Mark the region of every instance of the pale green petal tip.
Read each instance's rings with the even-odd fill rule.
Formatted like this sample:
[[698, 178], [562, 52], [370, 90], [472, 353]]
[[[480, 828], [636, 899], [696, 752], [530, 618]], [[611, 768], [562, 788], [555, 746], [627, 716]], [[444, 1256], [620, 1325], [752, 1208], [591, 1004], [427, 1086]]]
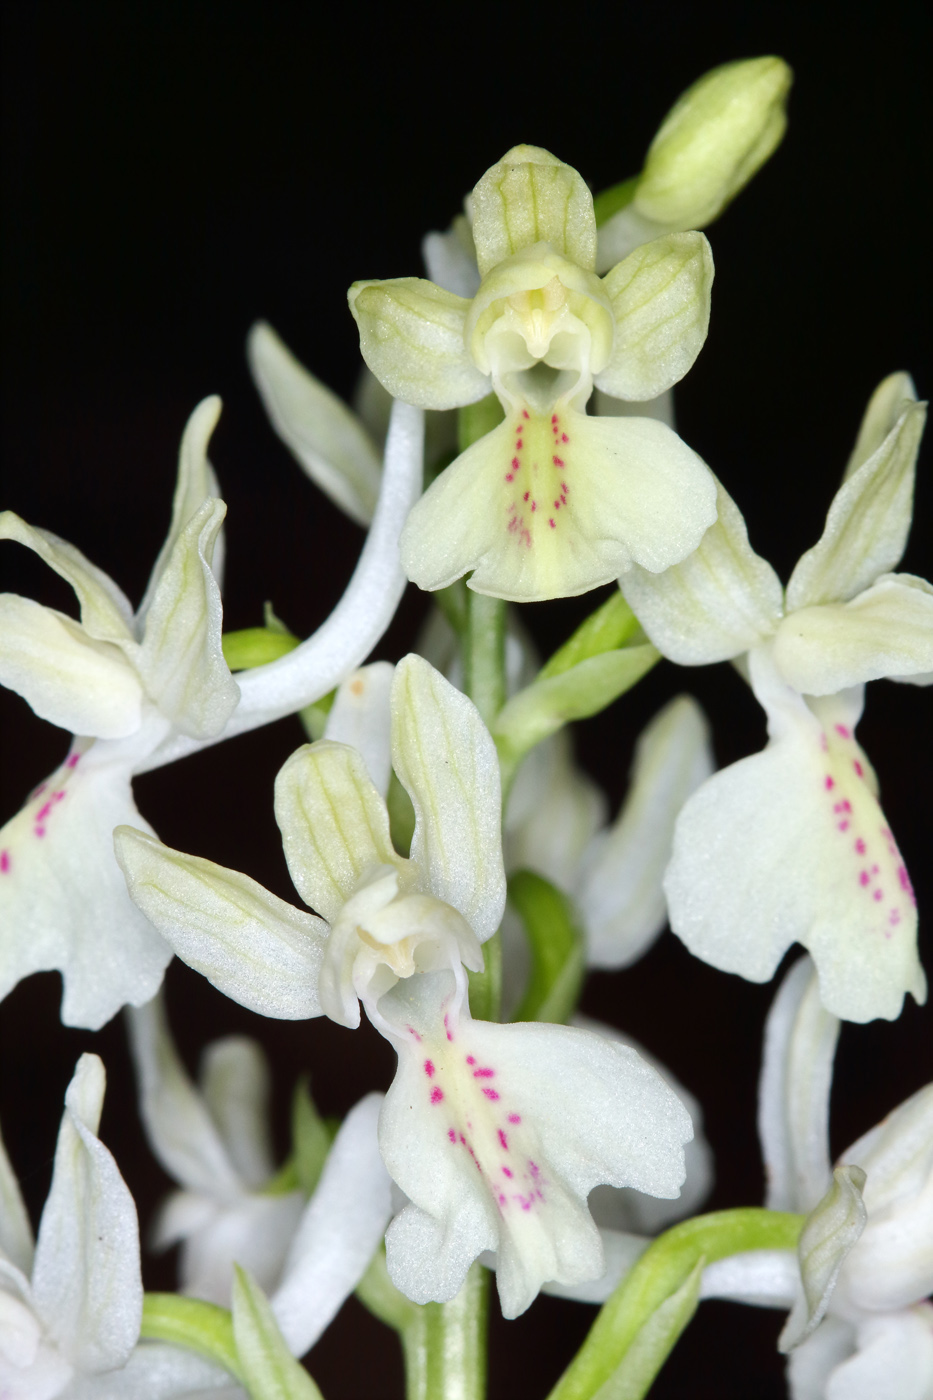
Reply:
[[591, 192], [578, 172], [541, 148], [523, 145], [514, 147], [481, 178], [473, 192], [473, 234], [480, 274], [484, 277], [491, 268], [522, 249], [544, 241], [583, 268], [592, 271], [596, 260], [596, 225]]
[[703, 76], [680, 98], [662, 124], [650, 148], [633, 203], [640, 215], [673, 229], [700, 227], [714, 220], [774, 152], [786, 130], [786, 102], [793, 76], [787, 64], [779, 57], [769, 56], [722, 65]]

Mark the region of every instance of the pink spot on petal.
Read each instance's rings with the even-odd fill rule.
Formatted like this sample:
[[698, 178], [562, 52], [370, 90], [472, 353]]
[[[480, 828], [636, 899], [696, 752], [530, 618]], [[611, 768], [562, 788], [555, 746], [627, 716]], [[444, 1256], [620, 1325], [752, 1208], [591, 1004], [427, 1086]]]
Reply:
[[853, 768], [857, 777], [862, 778], [864, 773], [861, 763], [857, 760], [853, 760]]
[[503, 1150], [508, 1151], [508, 1141], [505, 1133], [502, 1129], [498, 1129], [498, 1137]]
[[0, 854], [0, 873], [8, 873], [10, 869], [10, 856], [8, 850], [3, 850]]
[[849, 739], [851, 736], [851, 731], [845, 726], [837, 722], [834, 727], [836, 733], [840, 735], [844, 739]]
[[456, 1134], [455, 1130], [451, 1128], [452, 1129], [448, 1129], [448, 1137], [451, 1143], [456, 1143]]
[[498, 1198], [500, 1205], [505, 1205], [507, 1200], [506, 1195], [501, 1193]]
[[495, 1090], [489, 1087], [484, 1087], [482, 1091], [487, 1098], [491, 1100], [498, 1100], [500, 1097], [499, 1093]]
[[830, 775], [826, 775], [824, 782], [826, 790], [830, 790], [835, 787], [835, 782], [834, 778]]
[[467, 1055], [466, 1058], [466, 1064], [472, 1065], [476, 1063], [474, 1055]]
[[553, 414], [551, 418], [551, 424], [557, 424], [559, 420], [557, 414]]
[[447, 1041], [452, 1042], [454, 1038], [449, 1025], [449, 1017], [446, 1013], [443, 1020]]
[[513, 473], [507, 473], [505, 477], [505, 481], [509, 482], [513, 481], [514, 477]]
[[521, 1116], [515, 1113], [510, 1113], [508, 1116], [508, 1122], [515, 1124], [519, 1124], [521, 1121]]
[[563, 467], [565, 464], [562, 458], [555, 455], [552, 459], [554, 465], [558, 467]]
[[556, 528], [554, 519], [553, 518], [549, 518], [549, 525], [552, 529]]
[[838, 822], [837, 827], [838, 830], [843, 832], [849, 829], [850, 824], [848, 820]]
[[858, 838], [855, 843], [855, 849], [858, 854], [865, 855], [866, 847], [864, 840], [862, 838]]
[[520, 466], [519, 458], [513, 457], [511, 464], [512, 467], [517, 470]]
[[[66, 766], [70, 768], [74, 768], [80, 760], [81, 754], [72, 754], [67, 761]], [[41, 791], [42, 787], [38, 790]]]
[[874, 891], [873, 897], [876, 902], [881, 901], [883, 897], [883, 891], [879, 888]]
[[569, 440], [567, 433], [561, 433], [561, 442], [568, 442]]
[[35, 831], [35, 836], [42, 838], [46, 833], [45, 828], [36, 826]]
[[479, 1078], [492, 1078], [495, 1074], [495, 1069], [484, 1067], [474, 1071], [474, 1077]]
[[429, 1078], [434, 1076], [435, 1071], [435, 1067], [432, 1061], [429, 1059], [424, 1062], [424, 1071]]
[[530, 415], [529, 415], [528, 411], [523, 409], [522, 411], [522, 415], [525, 420], [528, 420]]
[[891, 909], [889, 916], [889, 925], [895, 926], [899, 924], [901, 920], [901, 916], [899, 911], [895, 909]]
[[442, 1101], [444, 1096], [443, 1092], [437, 1085], [431, 1090], [430, 1100], [432, 1104], [436, 1104]]
[[513, 1176], [511, 1169], [506, 1166], [502, 1166], [501, 1170], [507, 1178], [511, 1179]]
[[523, 496], [523, 501], [528, 501], [530, 495], [530, 491], [526, 491]]
[[36, 815], [36, 821], [41, 822], [48, 816], [52, 809], [52, 801], [47, 801]]
[[870, 876], [867, 870], [862, 870], [859, 877], [859, 881], [862, 886], [867, 886], [870, 882]]

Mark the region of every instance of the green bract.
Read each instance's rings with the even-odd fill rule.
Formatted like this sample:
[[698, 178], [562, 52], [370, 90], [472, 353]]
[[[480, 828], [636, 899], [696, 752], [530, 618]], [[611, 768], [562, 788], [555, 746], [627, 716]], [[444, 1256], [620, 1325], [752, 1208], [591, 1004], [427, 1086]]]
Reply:
[[481, 282], [472, 300], [416, 277], [354, 284], [349, 295], [365, 361], [392, 395], [429, 409], [449, 409], [477, 402], [494, 390], [505, 420], [474, 443], [446, 470], [412, 511], [402, 536], [402, 559], [410, 578], [424, 589], [439, 590], [471, 569], [470, 588], [496, 597], [529, 601], [578, 594], [610, 581], [636, 564], [657, 573], [688, 556], [715, 519], [715, 487], [706, 467], [669, 427], [650, 418], [591, 418], [584, 412], [595, 385], [615, 398], [638, 402], [661, 395], [689, 371], [706, 338], [713, 267], [708, 244], [700, 233], [676, 233], [638, 249], [602, 279], [596, 276], [596, 225], [591, 196], [578, 173], [538, 147], [518, 146], [487, 172], [473, 191], [473, 236]]

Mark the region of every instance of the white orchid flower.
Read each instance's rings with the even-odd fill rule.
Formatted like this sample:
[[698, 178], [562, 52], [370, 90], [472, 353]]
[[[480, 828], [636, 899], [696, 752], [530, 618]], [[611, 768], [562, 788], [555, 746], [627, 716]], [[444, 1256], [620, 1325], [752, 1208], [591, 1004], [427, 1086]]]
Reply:
[[111, 832], [118, 825], [146, 826], [132, 799], [132, 776], [292, 712], [326, 693], [363, 659], [389, 623], [405, 585], [398, 559], [398, 533], [421, 483], [420, 413], [400, 405], [387, 446], [386, 472], [376, 517], [348, 591], [321, 629], [286, 657], [233, 679], [222, 657], [220, 591], [214, 563], [225, 509], [206, 452], [221, 406], [215, 397], [196, 408], [183, 436], [171, 528], [136, 614], [119, 588], [73, 546], [7, 512], [0, 516], [0, 536], [30, 547], [73, 586], [81, 604], [81, 623], [15, 594], [0, 597], [0, 679], [25, 697], [39, 715], [77, 734], [64, 764], [33, 792], [23, 809], [0, 830], [0, 909], [7, 936], [0, 953], [0, 997], [33, 971], [58, 968], [65, 982], [61, 1017], [66, 1024], [98, 1029], [125, 1003], [141, 1004], [155, 995], [172, 952], [126, 896], [125, 884], [112, 856]]
[[245, 1037], [233, 1036], [211, 1043], [203, 1053], [199, 1087], [190, 1081], [171, 1038], [161, 997], [141, 1007], [127, 1009], [128, 1025], [139, 1085], [141, 1114], [152, 1151], [182, 1189], [173, 1193], [160, 1209], [152, 1237], [153, 1248], [166, 1248], [180, 1242], [179, 1277], [182, 1291], [229, 1308], [235, 1262], [248, 1269], [267, 1295], [280, 1283], [283, 1265], [306, 1200], [300, 1189], [268, 1191], [275, 1175], [268, 1115], [269, 1073], [260, 1045]]
[[809, 1212], [797, 1256], [784, 1251], [755, 1251], [720, 1261], [704, 1270], [701, 1297], [728, 1297], [757, 1305], [792, 1308], [780, 1345], [789, 1353], [788, 1378], [792, 1400], [923, 1400], [933, 1392], [933, 1253], [933, 1083], [918, 1091], [842, 1154], [834, 1174], [831, 1170], [828, 1137], [829, 1094], [839, 1021], [821, 1005], [813, 963], [806, 957], [790, 969], [768, 1017], [759, 1099], [759, 1126], [768, 1182], [766, 1204], [773, 1209]]
[[325, 918], [294, 910], [242, 875], [169, 851], [143, 833], [121, 830], [115, 840], [131, 894], [184, 960], [205, 973], [222, 990], [263, 1013], [287, 1018], [325, 1013], [346, 1026], [359, 1024], [359, 1002], [399, 1054], [399, 1070], [381, 1113], [379, 1141], [388, 1170], [410, 1201], [387, 1236], [388, 1267], [395, 1284], [416, 1301], [447, 1301], [457, 1293], [473, 1260], [487, 1249], [496, 1252], [502, 1309], [511, 1317], [524, 1310], [548, 1277], [571, 1283], [603, 1272], [602, 1242], [585, 1206], [587, 1193], [601, 1181], [673, 1198], [684, 1178], [682, 1145], [693, 1136], [688, 1114], [662, 1079], [631, 1050], [579, 1029], [533, 1023], [505, 1027], [471, 1020], [464, 966], [482, 969], [482, 945], [497, 929], [506, 895], [500, 840], [498, 765], [494, 745], [474, 706], [420, 657], [410, 656], [396, 668], [392, 697], [392, 763], [417, 813], [410, 860], [391, 848], [387, 809], [358, 752], [329, 738], [300, 750], [286, 763], [276, 783], [276, 811], [293, 880], [303, 898]]
[[538, 147], [519, 146], [488, 171], [473, 191], [472, 234], [482, 281], [472, 301], [419, 278], [355, 283], [349, 295], [367, 365], [396, 398], [437, 409], [468, 405], [495, 391], [506, 420], [471, 446], [439, 477], [410, 515], [401, 544], [408, 576], [422, 588], [440, 589], [472, 568], [471, 588], [500, 597], [526, 601], [581, 593], [609, 581], [635, 563], [660, 571], [690, 554], [715, 516], [714, 486], [706, 467], [676, 435], [655, 419], [589, 418], [584, 409], [595, 385], [618, 399], [645, 400], [660, 394], [688, 372], [705, 340], [713, 265], [707, 242], [700, 234], [675, 234], [639, 249], [601, 280], [595, 276], [596, 228], [591, 195], [578, 173]]
[[105, 1086], [104, 1066], [95, 1054], [83, 1054], [67, 1091], [50, 1189], [35, 1242], [16, 1179], [0, 1141], [0, 1392], [5, 1400], [77, 1400], [124, 1366], [138, 1339], [143, 1302], [137, 1218], [134, 1203], [113, 1158], [97, 1136]]
[[906, 990], [923, 1002], [927, 986], [916, 952], [917, 915], [907, 872], [877, 798], [877, 782], [853, 734], [862, 710], [864, 681], [884, 676], [925, 685], [933, 678], [933, 589], [921, 578], [891, 572], [902, 555], [910, 524], [915, 460], [925, 413], [906, 374], [884, 380], [869, 405], [844, 481], [831, 505], [822, 539], [798, 562], [785, 592], [771, 567], [750, 549], [741, 514], [720, 486], [718, 519], [693, 557], [658, 578], [636, 567], [620, 581], [624, 593], [655, 646], [681, 665], [705, 664], [747, 653], [751, 687], [768, 714], [769, 743], [765, 751], [717, 773], [688, 800], [677, 822], [673, 858], [665, 880], [672, 927], [692, 952], [724, 970], [758, 981], [769, 980], [790, 943], [800, 941], [815, 957], [825, 1006], [847, 1020], [896, 1019]]

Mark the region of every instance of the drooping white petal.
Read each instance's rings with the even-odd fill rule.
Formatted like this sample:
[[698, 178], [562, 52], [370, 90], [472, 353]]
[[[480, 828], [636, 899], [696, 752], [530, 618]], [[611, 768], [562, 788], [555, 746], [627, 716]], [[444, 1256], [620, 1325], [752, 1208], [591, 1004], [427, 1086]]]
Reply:
[[596, 255], [596, 226], [591, 193], [578, 172], [542, 148], [520, 144], [512, 148], [482, 176], [472, 192], [472, 231], [479, 271], [483, 277], [500, 262], [526, 247], [544, 242], [586, 270], [593, 271]]
[[140, 1007], [127, 1009], [127, 1025], [139, 1086], [139, 1110], [151, 1149], [165, 1169], [180, 1185], [211, 1196], [235, 1198], [240, 1192], [240, 1182], [225, 1145], [203, 1099], [191, 1082], [172, 1042], [161, 996]]
[[[150, 607], [181, 534], [208, 499], [220, 497], [219, 484], [207, 455], [208, 443], [219, 419], [222, 405], [218, 396], [209, 396], [199, 403], [188, 420], [181, 441], [170, 528], [152, 570], [142, 602], [136, 616], [137, 635], [141, 637]], [[219, 585], [221, 574], [222, 537], [218, 535], [213, 544], [214, 557], [210, 560]]]
[[872, 454], [839, 488], [830, 506], [821, 540], [799, 559], [787, 587], [786, 603], [788, 612], [825, 603], [845, 602], [870, 587], [879, 576], [895, 568], [903, 553], [911, 521], [916, 460], [926, 415], [926, 404], [905, 399], [893, 427]]
[[143, 1302], [136, 1209], [112, 1156], [96, 1136], [103, 1100], [105, 1080], [103, 1064], [95, 1054], [82, 1056], [65, 1096], [66, 1106], [57, 1143], [52, 1183], [39, 1226], [32, 1282], [36, 1309], [48, 1336], [68, 1360], [80, 1371], [96, 1373], [124, 1365], [138, 1337]]
[[144, 637], [137, 660], [140, 676], [153, 699], [181, 732], [195, 738], [213, 737], [223, 729], [237, 705], [240, 691], [224, 660], [221, 646], [222, 608], [219, 588], [211, 568], [214, 545], [227, 509], [222, 500], [206, 499], [180, 532], [162, 568], [146, 617]]
[[877, 387], [871, 397], [862, 420], [856, 442], [845, 469], [843, 479], [848, 480], [877, 450], [894, 427], [906, 403], [915, 402], [918, 396], [911, 376], [904, 372], [895, 372], [884, 379]]
[[278, 899], [246, 875], [168, 848], [158, 840], [126, 825], [114, 830], [114, 848], [132, 900], [187, 964], [203, 974], [222, 992], [260, 1014], [283, 1019], [302, 1019], [321, 1014], [316, 988], [327, 929], [323, 921]]
[[3, 1140], [0, 1135], [0, 1258], [5, 1257], [13, 1266], [29, 1276], [32, 1269], [34, 1250], [32, 1229], [16, 1176], [8, 1157]]
[[312, 481], [355, 522], [366, 527], [371, 521], [378, 496], [381, 473], [380, 452], [366, 428], [342, 400], [304, 368], [267, 323], [258, 321], [251, 329], [247, 343], [247, 355], [253, 378], [273, 427]]
[[388, 814], [385, 802], [374, 786], [360, 752], [327, 739], [299, 748], [284, 764], [275, 782], [275, 812], [291, 877], [303, 900], [332, 924], [366, 872], [400, 863], [390, 840]]
[[671, 234], [640, 247], [616, 265], [604, 280], [616, 323], [611, 356], [607, 366], [594, 377], [600, 389], [619, 399], [650, 400], [668, 390], [688, 373], [704, 344], [708, 329], [713, 268], [712, 254], [707, 239], [698, 232]]
[[453, 978], [442, 974], [401, 982], [389, 997], [397, 1025], [398, 1072], [385, 1102], [380, 1123], [380, 1145], [389, 1172], [411, 1201], [387, 1233], [387, 1261], [392, 1281], [416, 1302], [448, 1300], [458, 1292], [471, 1261], [488, 1248], [497, 1252], [497, 1278], [504, 1315], [515, 1316], [525, 1310], [547, 1278], [570, 1284], [599, 1277], [604, 1267], [599, 1234], [584, 1203], [591, 1188], [600, 1183], [631, 1187], [664, 1197], [675, 1197], [684, 1176], [682, 1147], [692, 1134], [688, 1115], [663, 1080], [630, 1049], [575, 1028], [537, 1023], [501, 1025], [471, 1021], [463, 1009], [457, 1025], [452, 1016]]
[[564, 728], [533, 748], [522, 763], [509, 792], [505, 822], [505, 849], [508, 868], [512, 870], [526, 868], [542, 875], [568, 894], [573, 889], [583, 852], [605, 822], [607, 803], [603, 792], [574, 761], [569, 731]]
[[270, 1128], [270, 1104], [271, 1084], [268, 1064], [261, 1045], [248, 1037], [231, 1035], [210, 1043], [201, 1055], [200, 1080], [204, 1100], [217, 1127], [239, 1178], [247, 1187], [258, 1188], [266, 1184], [275, 1171]]
[[123, 641], [133, 637], [133, 615], [131, 605], [117, 585], [101, 570], [94, 565], [76, 548], [50, 532], [32, 527], [10, 510], [0, 513], [0, 539], [14, 540], [30, 549], [71, 585], [79, 600], [82, 624], [90, 636], [101, 641]]
[[884, 574], [875, 584], [847, 603], [807, 607], [788, 615], [777, 629], [774, 645], [775, 662], [787, 681], [804, 694], [828, 696], [851, 686], [884, 676], [922, 677], [933, 670], [933, 588], [924, 580], [907, 574]]
[[285, 1265], [282, 1282], [272, 1298], [272, 1309], [292, 1353], [300, 1357], [313, 1345], [360, 1280], [380, 1242], [391, 1213], [391, 1184], [380, 1156], [376, 1129], [383, 1096], [370, 1093], [351, 1110], [337, 1135], [317, 1187], [297, 1227]]
[[658, 575], [636, 565], [620, 579], [620, 588], [649, 637], [664, 655], [682, 665], [700, 665], [731, 658], [763, 642], [773, 631], [782, 614], [783, 589], [772, 567], [751, 550], [743, 517], [721, 484], [717, 483], [717, 522], [706, 531], [697, 549], [687, 559]]
[[831, 1175], [829, 1148], [829, 1100], [835, 1050], [840, 1027], [839, 1019], [822, 1008], [816, 974], [810, 957], [800, 959], [788, 973], [772, 1005], [765, 1027], [763, 1062], [759, 1084], [758, 1128], [766, 1174], [766, 1207], [773, 1210], [809, 1212], [824, 1194]]
[[855, 1355], [843, 1360], [830, 1375], [825, 1393], [826, 1400], [929, 1400], [933, 1392], [933, 1307], [926, 1303], [902, 1312], [865, 1317], [857, 1326]]
[[490, 387], [488, 376], [477, 368], [467, 350], [464, 335], [470, 302], [422, 278], [401, 278], [384, 281], [363, 281], [355, 283], [348, 293], [350, 308], [360, 332], [360, 349], [366, 364], [395, 398], [420, 407], [438, 410], [460, 407], [486, 396]]
[[841, 1161], [863, 1167], [869, 1177], [864, 1191], [869, 1217], [865, 1232], [846, 1263], [841, 1283], [849, 1300], [858, 1308], [886, 1310], [907, 1306], [933, 1291], [933, 1083], [914, 1094], [842, 1155]]
[[195, 741], [184, 735], [174, 735], [155, 752], [147, 766], [156, 767], [184, 756], [208, 744], [243, 733], [291, 713], [327, 694], [366, 658], [391, 621], [406, 583], [399, 559], [399, 532], [421, 488], [424, 422], [422, 412], [405, 404], [395, 403], [386, 447], [382, 483], [375, 516], [350, 584], [332, 614], [310, 638], [281, 659], [239, 674], [240, 702], [223, 732], [205, 741]]
[[700, 1294], [701, 1299], [718, 1298], [764, 1307], [791, 1307], [799, 1294], [800, 1286], [799, 1266], [795, 1253], [789, 1250], [762, 1250], [748, 1251], [726, 1257], [706, 1266], [703, 1272]]
[[422, 241], [421, 253], [430, 280], [450, 292], [462, 297], [472, 299], [479, 289], [480, 277], [477, 265], [475, 247], [469, 223], [462, 214], [454, 219], [449, 229], [443, 233], [435, 231], [429, 232]]
[[653, 573], [666, 569], [694, 550], [715, 518], [715, 486], [704, 464], [675, 434], [654, 419], [589, 418], [558, 400], [547, 413], [519, 406], [499, 427], [478, 441], [438, 478], [412, 511], [402, 536], [402, 558], [410, 578], [426, 590], [443, 587], [471, 568], [470, 588], [507, 599], [529, 601], [580, 594], [615, 578], [637, 563]]
[[417, 816], [410, 857], [424, 870], [430, 893], [459, 910], [482, 943], [496, 931], [505, 905], [505, 875], [502, 861], [499, 766], [495, 746], [473, 703], [421, 657], [411, 653], [398, 664], [392, 689], [392, 740], [394, 769], [411, 797]]
[[861, 1168], [853, 1166], [835, 1168], [831, 1187], [804, 1222], [797, 1249], [803, 1290], [796, 1300], [779, 1339], [779, 1350], [787, 1352], [811, 1335], [827, 1311], [843, 1263], [865, 1227], [866, 1210], [862, 1197], [866, 1177]]
[[235, 1264], [250, 1270], [264, 1291], [271, 1292], [281, 1280], [283, 1264], [294, 1237], [305, 1203], [303, 1194], [298, 1190], [278, 1195], [242, 1194], [231, 1203], [201, 1201], [210, 1207], [210, 1215], [171, 1240], [165, 1231], [161, 1242], [166, 1245], [180, 1237], [179, 1284], [185, 1293], [229, 1308]]
[[20, 694], [38, 716], [73, 733], [120, 739], [135, 732], [140, 727], [143, 692], [139, 679], [118, 645], [94, 640], [82, 625], [52, 609], [13, 594], [1, 594], [0, 599], [0, 683]]
[[334, 703], [328, 715], [323, 738], [355, 748], [362, 756], [371, 780], [382, 797], [386, 797], [391, 772], [390, 697], [394, 667], [389, 662], [376, 662], [352, 672], [338, 688]]
[[681, 696], [665, 707], [638, 738], [626, 801], [613, 825], [593, 841], [584, 856], [574, 892], [587, 935], [587, 961], [592, 966], [619, 968], [634, 962], [656, 938], [668, 919], [662, 881], [672, 848], [674, 823], [685, 801], [709, 776], [713, 768], [708, 725], [698, 704], [688, 696]]
[[41, 970], [59, 969], [64, 980], [63, 1023], [98, 1030], [127, 1002], [137, 1004], [149, 1000], [157, 991], [172, 951], [129, 898], [112, 850], [112, 829], [123, 822], [149, 829], [134, 805], [129, 778], [130, 763], [115, 744], [78, 742], [63, 765], [36, 789], [21, 811], [0, 830], [0, 921], [6, 933], [0, 944], [0, 996], [4, 996], [24, 977]]
[[751, 676], [756, 695], [768, 713], [770, 739], [766, 750], [715, 774], [687, 802], [676, 824], [673, 857], [664, 881], [672, 928], [695, 954], [714, 965], [757, 982], [769, 979], [790, 943], [800, 941], [815, 959], [824, 1007], [846, 1020], [896, 1019], [906, 990], [923, 1001], [926, 983], [916, 952], [916, 913], [905, 868], [870, 784], [870, 767], [852, 735], [861, 709], [860, 691], [808, 703], [780, 679], [765, 648], [751, 653]]

